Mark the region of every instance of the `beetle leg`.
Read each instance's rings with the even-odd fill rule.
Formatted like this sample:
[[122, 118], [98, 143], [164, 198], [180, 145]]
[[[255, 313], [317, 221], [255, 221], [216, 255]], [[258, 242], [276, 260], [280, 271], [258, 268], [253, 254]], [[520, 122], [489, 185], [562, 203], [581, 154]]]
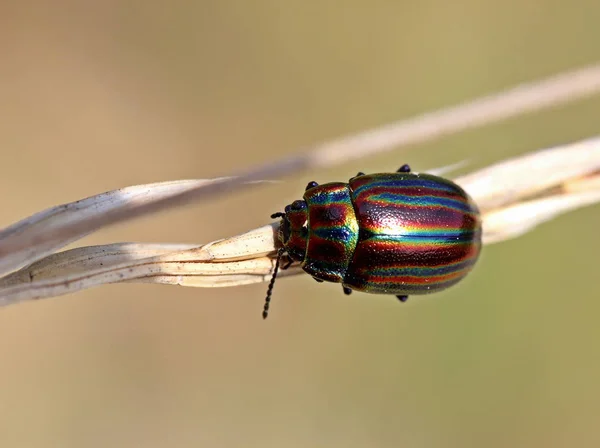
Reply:
[[363, 172], [358, 172], [356, 176], [354, 177], [362, 176], [366, 174]]
[[319, 283], [323, 283], [325, 281], [320, 279], [319, 279], [315, 277], [312, 278]]
[[411, 169], [409, 165], [407, 164], [403, 164], [397, 171], [397, 172], [402, 173], [410, 173], [411, 171]]
[[408, 296], [406, 295], [400, 295], [396, 296], [400, 301], [404, 303], [405, 302], [408, 300]]
[[343, 286], [343, 290], [344, 294], [349, 295], [352, 293], [352, 289], [347, 287]]
[[312, 181], [308, 183], [306, 187], [306, 190], [308, 190], [317, 186], [318, 186], [318, 183], [314, 181]]
[[282, 212], [278, 212], [276, 213], [275, 213], [271, 215], [271, 219], [275, 219], [280, 217], [284, 217], [286, 214]]
[[282, 265], [281, 270], [286, 270], [290, 267], [293, 262], [294, 261], [290, 258], [292, 257], [287, 256], [287, 262], [283, 267]]

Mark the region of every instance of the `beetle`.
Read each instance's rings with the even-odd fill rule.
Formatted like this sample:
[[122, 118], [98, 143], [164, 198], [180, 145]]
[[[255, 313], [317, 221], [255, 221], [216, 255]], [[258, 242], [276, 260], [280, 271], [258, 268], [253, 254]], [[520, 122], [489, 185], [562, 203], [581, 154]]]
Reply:
[[353, 290], [369, 293], [394, 295], [403, 303], [411, 295], [429, 294], [443, 290], [459, 282], [470, 272], [478, 259], [481, 249], [481, 218], [476, 204], [460, 186], [445, 178], [423, 173], [412, 173], [409, 165], [403, 165], [394, 173], [365, 174], [360, 172], [346, 183], [336, 182], [319, 185], [313, 181], [308, 183], [302, 199], [287, 205], [283, 212], [273, 213], [272, 219], [281, 218], [277, 238], [279, 245], [275, 267], [268, 288], [262, 315], [267, 318], [274, 284], [282, 258], [288, 259], [281, 269], [287, 269], [294, 262], [299, 262], [302, 269], [317, 281], [341, 283], [344, 294], [350, 294]]

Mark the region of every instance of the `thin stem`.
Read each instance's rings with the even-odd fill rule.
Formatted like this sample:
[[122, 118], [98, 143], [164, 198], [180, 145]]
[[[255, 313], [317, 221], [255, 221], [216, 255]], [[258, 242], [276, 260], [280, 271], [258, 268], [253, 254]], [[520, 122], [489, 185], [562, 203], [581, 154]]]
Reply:
[[70, 236], [89, 233], [109, 225], [197, 201], [205, 200], [227, 192], [233, 191], [242, 186], [246, 189], [257, 185], [252, 183], [264, 179], [275, 179], [305, 170], [328, 167], [355, 159], [401, 147], [433, 140], [442, 136], [474, 128], [545, 108], [567, 103], [600, 92], [600, 63], [539, 81], [523, 85], [469, 102], [331, 141], [302, 149], [297, 155], [281, 159], [223, 179], [186, 190], [172, 196], [126, 208], [114, 209], [101, 216], [95, 216], [44, 232], [17, 239], [0, 240], [0, 258], [33, 246], [51, 245]]

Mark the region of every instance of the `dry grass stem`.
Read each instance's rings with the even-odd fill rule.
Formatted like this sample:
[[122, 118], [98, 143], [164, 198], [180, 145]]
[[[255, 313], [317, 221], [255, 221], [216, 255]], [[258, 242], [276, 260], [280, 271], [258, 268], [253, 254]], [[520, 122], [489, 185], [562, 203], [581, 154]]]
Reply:
[[[48, 209], [33, 215], [8, 227], [0, 232], [0, 276], [41, 258], [93, 232], [93, 229], [82, 228], [78, 231], [71, 233], [62, 233], [62, 229], [76, 227], [82, 222], [101, 218], [103, 214], [125, 209], [131, 206], [141, 205], [167, 198], [211, 182], [201, 180], [180, 180], [182, 181], [165, 182], [124, 188]], [[40, 235], [51, 233], [57, 230], [61, 231], [62, 238], [51, 240], [43, 240], [36, 244], [27, 246], [24, 242], [34, 240]]]
[[61, 224], [54, 220], [53, 225], [39, 224], [44, 231], [30, 231], [22, 232], [20, 227], [8, 229], [0, 236], [0, 272], [6, 273], [21, 263], [64, 246], [64, 241], [70, 241], [109, 225], [188, 203], [214, 197], [218, 194], [232, 191], [244, 184], [265, 179], [277, 179], [301, 170], [324, 168], [384, 151], [433, 140], [442, 136], [500, 121], [516, 116], [584, 98], [600, 92], [600, 63], [543, 80], [523, 85], [469, 102], [332, 141], [305, 148], [295, 156], [281, 159], [233, 176], [209, 182], [196, 181], [197, 185], [188, 185], [177, 192], [172, 191], [162, 197], [155, 197], [148, 201], [136, 200], [129, 201], [127, 206], [109, 208], [102, 214], [82, 214], [75, 219], [65, 219]]
[[[277, 223], [273, 223], [241, 235], [203, 245], [149, 244], [124, 243], [72, 249], [39, 259], [39, 255], [51, 250], [47, 243], [16, 253], [16, 260], [22, 261], [37, 254], [38, 261], [0, 279], [0, 305], [6, 305], [24, 301], [61, 295], [104, 284], [123, 282], [147, 282], [200, 287], [215, 287], [236, 286], [267, 281], [272, 273]], [[472, 195], [480, 207], [484, 223], [484, 244], [490, 244], [516, 237], [559, 215], [600, 201], [600, 137], [529, 154], [499, 163], [455, 180]], [[29, 232], [43, 232], [45, 226], [52, 227], [111, 210], [130, 207], [132, 201], [148, 201], [202, 185], [209, 185], [211, 180], [160, 183], [126, 188], [51, 209], [19, 223], [3, 232], [13, 239]], [[298, 266], [293, 266], [282, 275], [294, 275], [302, 272]], [[61, 240], [65, 244], [81, 236], [77, 235]]]

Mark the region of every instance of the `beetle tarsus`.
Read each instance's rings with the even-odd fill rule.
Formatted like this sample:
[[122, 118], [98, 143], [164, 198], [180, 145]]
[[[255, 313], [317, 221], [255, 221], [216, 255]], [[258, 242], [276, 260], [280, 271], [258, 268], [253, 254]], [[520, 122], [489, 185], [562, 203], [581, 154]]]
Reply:
[[293, 261], [291, 258], [292, 257], [287, 256], [287, 263], [281, 267], [281, 270], [286, 270], [292, 265]]
[[356, 176], [354, 177], [363, 176], [366, 174], [364, 172], [358, 172]]
[[273, 219], [280, 218], [280, 217], [284, 217], [286, 214], [282, 212], [279, 212], [275, 213], [270, 216], [272, 220]]
[[348, 287], [343, 287], [343, 290], [344, 294], [349, 295], [352, 293], [352, 289]]
[[313, 277], [314, 280], [319, 283], [323, 283], [325, 281], [320, 279], [319, 279], [315, 277]]
[[399, 300], [404, 303], [405, 302], [408, 300], [408, 296], [406, 295], [397, 295], [398, 300]]
[[317, 186], [318, 186], [318, 183], [314, 181], [312, 181], [308, 183], [306, 187], [306, 190], [308, 190]]
[[407, 164], [403, 164], [397, 171], [397, 172], [402, 173], [410, 173], [411, 171], [411, 169], [409, 165]]

